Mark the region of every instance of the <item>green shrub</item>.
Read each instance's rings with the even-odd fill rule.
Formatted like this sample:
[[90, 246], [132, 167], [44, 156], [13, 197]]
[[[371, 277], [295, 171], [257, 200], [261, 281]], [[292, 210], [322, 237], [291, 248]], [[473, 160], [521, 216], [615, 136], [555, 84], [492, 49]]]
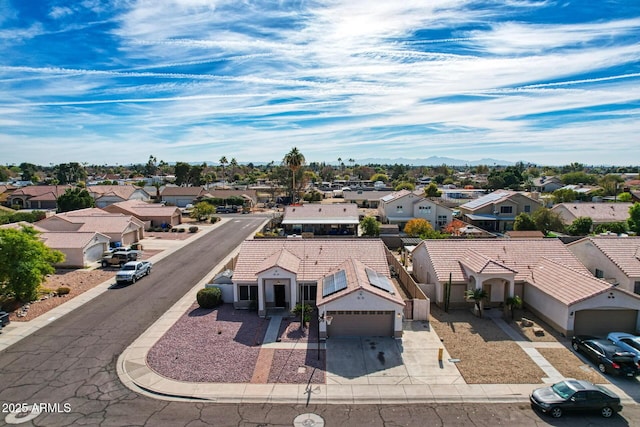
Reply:
[[[305, 322], [309, 322], [311, 318], [311, 314], [313, 310], [311, 306], [309, 304], [305, 304], [304, 307], [304, 320]], [[298, 302], [293, 309], [293, 313], [299, 318], [302, 312], [303, 308], [302, 304]]]
[[196, 233], [198, 231], [198, 227], [196, 226], [193, 226], [189, 227], [189, 232], [192, 233]]
[[171, 227], [171, 232], [178, 232], [178, 228], [174, 227], [172, 229]]
[[213, 215], [210, 219], [210, 222], [213, 224], [219, 221], [220, 221], [220, 217], [214, 216]]
[[70, 288], [68, 287], [60, 286], [62, 287], [58, 287], [56, 292], [58, 296], [65, 295], [66, 295], [70, 293]]
[[183, 228], [178, 228], [177, 231], [181, 233], [186, 231], [185, 230], [184, 228]]
[[220, 289], [215, 287], [211, 288], [205, 288], [198, 291], [197, 296], [197, 301], [200, 307], [204, 309], [210, 309], [216, 307], [222, 303], [222, 293]]

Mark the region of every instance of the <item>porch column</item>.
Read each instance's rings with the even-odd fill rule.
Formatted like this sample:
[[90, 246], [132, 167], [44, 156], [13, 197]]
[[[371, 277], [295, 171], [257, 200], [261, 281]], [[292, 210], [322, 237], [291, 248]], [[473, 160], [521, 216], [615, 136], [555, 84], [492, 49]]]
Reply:
[[515, 284], [513, 279], [510, 279], [508, 282], [508, 297], [514, 297], [515, 289]]
[[264, 289], [264, 280], [259, 278], [258, 283], [258, 314], [259, 316], [263, 316], [266, 314], [265, 309], [265, 303], [264, 298], [265, 300]]
[[296, 280], [295, 279], [291, 279], [290, 284], [290, 311], [293, 311], [297, 302], [298, 302], [298, 284]]

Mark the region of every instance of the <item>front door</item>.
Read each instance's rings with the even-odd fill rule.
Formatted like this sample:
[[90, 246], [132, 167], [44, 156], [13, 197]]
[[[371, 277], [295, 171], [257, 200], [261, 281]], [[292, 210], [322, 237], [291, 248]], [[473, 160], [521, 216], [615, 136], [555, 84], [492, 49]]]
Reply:
[[275, 306], [281, 308], [285, 308], [286, 306], [286, 300], [285, 285], [274, 285]]

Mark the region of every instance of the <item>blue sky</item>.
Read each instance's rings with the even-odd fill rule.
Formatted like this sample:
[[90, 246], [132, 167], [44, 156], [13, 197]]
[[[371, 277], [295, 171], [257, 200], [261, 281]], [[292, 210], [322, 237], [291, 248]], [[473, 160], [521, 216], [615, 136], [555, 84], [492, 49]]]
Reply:
[[639, 164], [640, 153], [640, 1], [532, 1], [526, 0], [467, 1], [446, 0], [400, 1], [349, 0], [307, 1], [123, 0], [0, 0], [0, 164], [27, 162], [45, 165], [73, 161], [101, 164], [145, 163], [150, 154], [163, 161], [216, 162], [223, 155], [241, 162], [278, 161], [295, 145], [309, 161], [334, 161], [338, 159], [452, 157], [468, 160], [489, 158], [557, 165], [576, 161], [588, 164]]

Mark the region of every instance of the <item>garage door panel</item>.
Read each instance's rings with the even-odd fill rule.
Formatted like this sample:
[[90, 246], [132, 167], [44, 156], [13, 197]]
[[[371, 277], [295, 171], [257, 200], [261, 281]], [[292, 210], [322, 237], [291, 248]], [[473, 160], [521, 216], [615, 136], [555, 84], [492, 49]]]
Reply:
[[586, 335], [605, 336], [610, 332], [622, 332], [635, 333], [638, 314], [638, 310], [580, 310], [575, 313], [574, 328], [575, 335]]
[[328, 337], [349, 336], [394, 336], [394, 311], [367, 311], [357, 312], [341, 311], [339, 312], [328, 312], [327, 314], [333, 317], [331, 325], [328, 325]]

